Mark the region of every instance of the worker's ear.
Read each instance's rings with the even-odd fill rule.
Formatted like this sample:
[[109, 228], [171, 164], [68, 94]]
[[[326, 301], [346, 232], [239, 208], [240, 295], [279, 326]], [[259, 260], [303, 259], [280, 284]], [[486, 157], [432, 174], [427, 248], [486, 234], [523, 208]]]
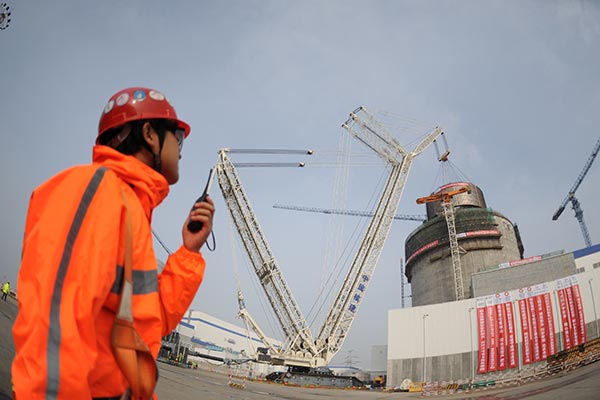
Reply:
[[154, 153], [158, 153], [160, 149], [159, 136], [149, 122], [145, 122], [142, 126], [142, 137], [145, 142], [150, 146]]

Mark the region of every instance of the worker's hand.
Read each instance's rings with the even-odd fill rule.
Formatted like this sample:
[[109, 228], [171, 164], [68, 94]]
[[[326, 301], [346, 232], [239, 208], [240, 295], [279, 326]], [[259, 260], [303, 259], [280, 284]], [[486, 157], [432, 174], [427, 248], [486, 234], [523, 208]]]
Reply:
[[[214, 203], [208, 195], [204, 201], [195, 203], [189, 215], [184, 224], [182, 231], [183, 244], [189, 251], [198, 252], [208, 237], [212, 229], [214, 212], [215, 212]], [[190, 221], [198, 221], [202, 223], [202, 227], [198, 232], [194, 233], [188, 230], [187, 226]]]

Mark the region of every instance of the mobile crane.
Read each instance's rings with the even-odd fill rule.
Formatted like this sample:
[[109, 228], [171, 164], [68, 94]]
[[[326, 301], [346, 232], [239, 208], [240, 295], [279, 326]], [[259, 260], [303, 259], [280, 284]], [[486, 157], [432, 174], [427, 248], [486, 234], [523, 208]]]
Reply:
[[[369, 225], [335, 300], [317, 336], [313, 335], [282, 273], [251, 206], [234, 164], [229, 157], [229, 149], [221, 149], [216, 167], [219, 184], [231, 219], [234, 224], [260, 283], [277, 318], [285, 338], [281, 348], [275, 348], [268, 344], [272, 363], [291, 366], [294, 372], [309, 373], [327, 365], [342, 346], [366, 292], [398, 207], [414, 158], [429, 146], [443, 131], [436, 127], [410, 152], [404, 149], [396, 139], [362, 106], [350, 113], [350, 118], [341, 125], [347, 132], [371, 149], [391, 167], [389, 176]], [[252, 320], [251, 325], [257, 326]]]
[[600, 138], [599, 138], [590, 155], [583, 169], [578, 176], [575, 182], [562, 202], [559, 206], [558, 210], [553, 214], [552, 220], [556, 221], [560, 216], [564, 210], [568, 202], [571, 202], [575, 215], [579, 223], [586, 246], [589, 247], [592, 245], [588, 230], [583, 217], [583, 211], [578, 200], [575, 196], [575, 192], [579, 187], [584, 179], [597, 155], [600, 148]]

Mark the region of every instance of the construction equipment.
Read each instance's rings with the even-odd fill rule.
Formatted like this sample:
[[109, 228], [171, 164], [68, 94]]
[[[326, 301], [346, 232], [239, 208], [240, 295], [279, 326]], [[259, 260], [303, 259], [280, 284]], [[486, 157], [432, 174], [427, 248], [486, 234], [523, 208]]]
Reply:
[[[371, 212], [353, 210], [333, 209], [321, 208], [289, 205], [275, 204], [274, 203], [273, 208], [300, 211], [319, 213], [330, 214], [348, 215], [353, 216], [358, 216], [373, 217], [375, 213]], [[425, 222], [428, 218], [424, 215], [418, 215], [396, 214], [392, 219], [401, 220], [409, 220], [414, 221]]]
[[454, 208], [452, 202], [452, 196], [469, 191], [469, 187], [463, 187], [459, 189], [447, 192], [443, 192], [416, 199], [417, 204], [421, 204], [440, 201], [442, 206], [447, 225], [451, 253], [453, 277], [455, 288], [455, 299], [458, 301], [464, 299], [464, 290], [462, 276], [462, 269], [460, 261], [460, 254], [456, 231], [454, 213]]
[[575, 195], [576, 190], [578, 189], [589, 170], [598, 153], [600, 146], [600, 138], [599, 138], [583, 169], [578, 176], [575, 182], [569, 191], [567, 195], [560, 205], [558, 209], [553, 215], [552, 220], [556, 221], [564, 210], [568, 202], [571, 202], [575, 215], [578, 221], [585, 241], [586, 247], [590, 247], [592, 245], [588, 230], [583, 217], [583, 211], [580, 206], [580, 204]]
[[241, 290], [238, 288], [238, 300], [239, 310], [238, 315], [245, 321], [249, 324], [258, 336], [262, 343], [266, 345], [269, 348], [273, 348], [275, 347], [270, 340], [262, 330], [247, 310], [245, 304], [244, 298]]
[[373, 387], [376, 388], [384, 388], [385, 386], [386, 379], [384, 375], [379, 375], [373, 379]]
[[429, 146], [443, 131], [437, 127], [430, 133], [410, 152], [406, 151], [364, 107], [359, 107], [351, 113], [349, 119], [341, 126], [349, 133], [371, 149], [389, 165], [391, 171], [367, 230], [343, 283], [318, 335], [314, 337], [280, 269], [254, 213], [235, 167], [229, 157], [230, 149], [220, 149], [217, 170], [219, 182], [227, 208], [262, 287], [282, 329], [285, 339], [281, 348], [269, 347], [272, 362], [293, 367], [295, 372], [312, 370], [327, 365], [340, 348], [346, 337], [367, 289], [392, 223], [414, 158]]
[[438, 156], [438, 161], [443, 162], [447, 162], [450, 154], [450, 149], [449, 149], [447, 141], [444, 134], [442, 133], [441, 137], [442, 137], [445, 147], [445, 151], [442, 153], [440, 153], [437, 142], [437, 140], [434, 141], [434, 145], [436, 152]]

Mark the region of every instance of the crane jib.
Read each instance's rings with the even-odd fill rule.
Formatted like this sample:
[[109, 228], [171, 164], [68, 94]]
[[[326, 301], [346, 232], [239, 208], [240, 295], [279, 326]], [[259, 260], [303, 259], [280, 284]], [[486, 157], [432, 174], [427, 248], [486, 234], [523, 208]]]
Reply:
[[551, 220], [557, 220], [565, 209], [567, 204], [570, 202], [577, 218], [587, 247], [591, 247], [591, 242], [583, 216], [583, 212], [581, 209], [579, 202], [575, 197], [575, 193], [590, 169], [600, 149], [600, 137], [594, 147], [590, 156], [589, 156], [583, 169], [579, 174], [575, 182], [553, 216]]

